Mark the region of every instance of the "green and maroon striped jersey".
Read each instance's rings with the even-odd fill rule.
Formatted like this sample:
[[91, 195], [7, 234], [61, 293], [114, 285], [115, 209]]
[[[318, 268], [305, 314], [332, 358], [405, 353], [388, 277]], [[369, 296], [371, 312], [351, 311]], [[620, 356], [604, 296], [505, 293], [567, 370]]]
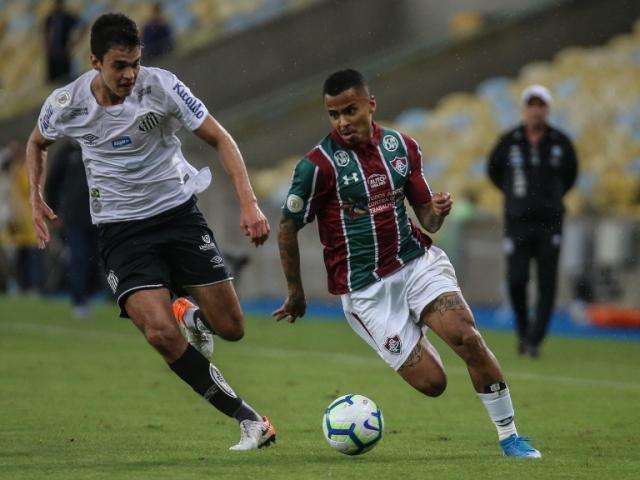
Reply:
[[298, 226], [302, 226], [317, 217], [321, 242], [324, 248], [324, 260], [328, 275], [329, 291], [334, 294], [341, 294], [360, 289], [400, 269], [409, 261], [421, 255], [431, 244], [431, 239], [413, 224], [406, 214], [405, 197], [414, 205], [431, 202], [431, 192], [423, 174], [420, 148], [415, 140], [396, 131], [382, 128], [374, 123], [374, 135], [367, 144], [353, 148], [347, 147], [335, 131], [326, 137], [301, 160], [295, 168], [290, 189], [283, 208], [283, 215], [294, 220]]

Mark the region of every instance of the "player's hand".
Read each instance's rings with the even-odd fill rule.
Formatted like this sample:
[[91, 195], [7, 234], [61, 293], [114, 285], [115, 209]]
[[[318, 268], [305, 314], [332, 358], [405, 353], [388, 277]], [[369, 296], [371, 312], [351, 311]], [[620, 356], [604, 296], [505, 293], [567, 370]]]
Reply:
[[257, 202], [253, 202], [245, 207], [241, 207], [241, 213], [240, 226], [244, 233], [256, 247], [262, 245], [268, 238], [270, 231], [269, 223], [257, 204]]
[[46, 203], [40, 194], [33, 194], [30, 198], [32, 213], [32, 219], [34, 226], [39, 249], [44, 249], [50, 240], [50, 235], [46, 220], [48, 219], [52, 221], [56, 220], [58, 217]]
[[433, 212], [437, 215], [441, 217], [447, 216], [450, 212], [452, 208], [453, 202], [451, 196], [448, 192], [444, 193], [440, 192], [433, 195], [432, 200]]
[[303, 293], [301, 294], [289, 294], [283, 305], [271, 314], [278, 321], [286, 318], [289, 323], [294, 323], [297, 318], [304, 316], [306, 309], [306, 299]]

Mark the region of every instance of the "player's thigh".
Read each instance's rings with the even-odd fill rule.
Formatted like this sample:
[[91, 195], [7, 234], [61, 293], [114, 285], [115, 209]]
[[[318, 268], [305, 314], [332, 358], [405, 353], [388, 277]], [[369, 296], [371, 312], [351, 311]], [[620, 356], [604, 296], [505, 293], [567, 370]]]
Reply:
[[244, 319], [240, 303], [232, 282], [230, 279], [209, 285], [199, 286], [188, 286], [186, 289], [190, 295], [194, 298], [208, 322], [216, 333], [227, 340], [239, 340], [244, 334]]
[[419, 391], [429, 396], [438, 396], [443, 393], [446, 388], [447, 382], [446, 374], [439, 354], [433, 345], [432, 346], [424, 336], [417, 343], [409, 356], [405, 361], [398, 371], [399, 375], [409, 384]]
[[186, 347], [186, 342], [181, 334], [172, 314], [170, 292], [165, 288], [155, 288], [137, 290], [127, 297], [124, 303], [124, 308], [134, 324], [143, 334], [149, 343], [169, 362], [175, 361], [184, 351]]
[[422, 322], [430, 328], [442, 339], [460, 356], [466, 360], [481, 354], [486, 350], [486, 346], [477, 327], [470, 309], [460, 292], [448, 292], [439, 296], [425, 307], [420, 317]]
[[350, 326], [366, 343], [370, 345], [387, 364], [396, 371], [402, 366], [413, 350], [422, 335], [421, 326], [416, 323], [418, 319], [413, 317], [409, 310], [404, 289], [404, 272], [400, 271], [395, 274], [380, 280], [363, 289], [343, 295], [341, 299], [345, 316]]
[[213, 322], [227, 320], [237, 320], [237, 313], [239, 309], [239, 303], [231, 282], [231, 276], [213, 233], [206, 223], [200, 212], [194, 206], [194, 210], [184, 217], [177, 220], [171, 225], [171, 231], [166, 232], [166, 237], [163, 257], [170, 268], [172, 285], [177, 293], [189, 292], [196, 300], [206, 314], [216, 314], [207, 319]]

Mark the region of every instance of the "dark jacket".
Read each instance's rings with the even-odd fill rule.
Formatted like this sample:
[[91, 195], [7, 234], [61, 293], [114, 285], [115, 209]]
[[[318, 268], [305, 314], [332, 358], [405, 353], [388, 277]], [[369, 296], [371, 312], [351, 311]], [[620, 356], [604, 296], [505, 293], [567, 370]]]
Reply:
[[488, 174], [491, 180], [504, 194], [505, 222], [530, 221], [554, 222], [561, 221], [564, 212], [563, 197], [576, 181], [578, 170], [576, 154], [570, 139], [561, 130], [548, 126], [536, 149], [527, 140], [523, 124], [503, 134], [491, 152], [488, 163]]
[[52, 157], [46, 185], [46, 197], [50, 207], [59, 215], [66, 227], [74, 227], [91, 228], [91, 220], [89, 206], [89, 194], [81, 149], [75, 142], [65, 142]]

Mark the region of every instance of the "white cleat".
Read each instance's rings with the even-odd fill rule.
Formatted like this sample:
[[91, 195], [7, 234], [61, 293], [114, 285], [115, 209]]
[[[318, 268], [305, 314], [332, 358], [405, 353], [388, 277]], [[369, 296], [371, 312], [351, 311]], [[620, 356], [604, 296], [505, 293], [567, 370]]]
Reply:
[[229, 450], [236, 451], [244, 451], [253, 450], [268, 446], [272, 443], [276, 443], [276, 433], [275, 429], [267, 417], [263, 417], [262, 421], [243, 420], [240, 424], [241, 437], [239, 442], [235, 445], [229, 448]]
[[185, 320], [185, 316], [188, 311], [197, 309], [198, 307], [186, 298], [179, 298], [173, 302], [172, 308], [174, 316], [189, 343], [201, 353], [207, 360], [211, 360], [214, 349], [214, 344], [213, 335], [210, 330], [206, 327], [200, 319], [195, 319], [195, 328], [189, 326]]

